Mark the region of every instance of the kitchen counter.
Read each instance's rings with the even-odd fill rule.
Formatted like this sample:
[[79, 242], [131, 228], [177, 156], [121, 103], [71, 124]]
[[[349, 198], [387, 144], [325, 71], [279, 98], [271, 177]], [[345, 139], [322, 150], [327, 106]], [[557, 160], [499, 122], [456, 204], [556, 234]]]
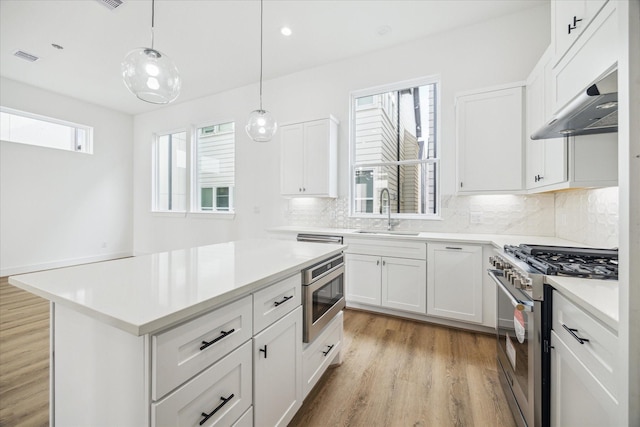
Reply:
[[268, 239], [253, 239], [178, 250], [20, 275], [9, 277], [9, 283], [58, 304], [65, 306], [134, 335], [139, 336], [161, 330], [248, 294], [285, 277], [295, 274], [329, 256], [340, 252], [346, 247], [341, 245], [306, 243]]
[[[554, 237], [540, 236], [459, 233], [419, 232], [415, 235], [395, 234], [377, 234], [361, 233], [353, 229], [339, 229], [289, 226], [284, 226], [268, 230], [272, 233], [282, 233], [286, 234], [301, 233], [308, 233], [334, 235], [341, 235], [349, 238], [410, 240], [415, 241], [474, 243], [479, 244], [490, 245], [501, 250], [505, 244], [517, 245], [523, 243], [546, 245], [581, 247], [587, 246], [575, 242]], [[546, 282], [554, 287], [608, 326], [617, 331], [619, 315], [618, 288], [618, 282], [611, 280], [602, 280], [552, 276], [546, 276]], [[384, 233], [384, 229], [379, 231]]]

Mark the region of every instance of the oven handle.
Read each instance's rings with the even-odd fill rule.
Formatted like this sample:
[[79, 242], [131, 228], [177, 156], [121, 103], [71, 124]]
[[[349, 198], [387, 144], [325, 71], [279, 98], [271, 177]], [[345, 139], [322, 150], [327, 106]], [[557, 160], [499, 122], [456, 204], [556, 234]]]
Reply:
[[306, 287], [307, 291], [312, 293], [321, 288], [335, 279], [345, 273], [345, 266], [346, 265], [342, 264], [335, 268], [326, 274], [320, 277], [316, 280], [308, 284], [304, 284], [301, 286]]
[[503, 292], [504, 292], [509, 299], [511, 303], [518, 311], [533, 312], [533, 301], [523, 301], [519, 300], [515, 297], [512, 294], [501, 281], [498, 277], [499, 270], [491, 270], [491, 269], [487, 271], [489, 275]]

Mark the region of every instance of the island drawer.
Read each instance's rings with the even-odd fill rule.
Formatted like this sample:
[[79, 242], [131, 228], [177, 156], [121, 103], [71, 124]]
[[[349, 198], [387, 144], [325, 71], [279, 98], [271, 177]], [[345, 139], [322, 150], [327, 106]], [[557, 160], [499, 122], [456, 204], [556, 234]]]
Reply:
[[152, 399], [157, 400], [176, 387], [203, 370], [251, 338], [252, 334], [252, 297], [249, 295], [241, 299], [181, 325], [152, 337]]
[[230, 425], [241, 417], [252, 406], [252, 342], [247, 342], [193, 379], [179, 388], [162, 400], [152, 404], [152, 427], [170, 426], [174, 427], [191, 426], [197, 426], [206, 418], [202, 426], [215, 426]]
[[297, 307], [301, 305], [301, 274], [296, 274], [287, 278], [253, 294], [253, 303], [254, 307], [253, 312], [253, 319], [254, 335], [255, 335]]
[[342, 350], [343, 328], [343, 312], [340, 312], [326, 327], [308, 347], [304, 349], [303, 354], [302, 366], [303, 372], [303, 396], [306, 397], [321, 377], [336, 356]]
[[553, 296], [553, 319], [552, 328], [558, 336], [575, 355], [594, 375], [611, 394], [615, 399], [618, 395], [616, 384], [615, 372], [617, 341], [617, 336], [586, 312], [555, 290]]

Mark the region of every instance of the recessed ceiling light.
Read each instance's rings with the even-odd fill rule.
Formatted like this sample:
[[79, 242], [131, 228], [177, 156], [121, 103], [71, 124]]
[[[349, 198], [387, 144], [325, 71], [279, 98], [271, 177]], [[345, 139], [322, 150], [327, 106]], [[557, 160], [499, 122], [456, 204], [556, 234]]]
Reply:
[[33, 54], [26, 52], [22, 50], [18, 50], [14, 52], [14, 56], [30, 62], [34, 62], [39, 60], [40, 58], [37, 56]]
[[292, 30], [288, 27], [284, 26], [286, 27], [282, 27], [280, 31], [282, 35], [287, 36], [287, 37], [291, 35], [292, 34]]

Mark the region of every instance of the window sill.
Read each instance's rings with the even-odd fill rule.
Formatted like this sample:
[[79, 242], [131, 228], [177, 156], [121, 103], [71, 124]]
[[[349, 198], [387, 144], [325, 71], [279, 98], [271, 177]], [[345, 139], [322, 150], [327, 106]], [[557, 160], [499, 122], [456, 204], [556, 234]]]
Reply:
[[153, 217], [174, 218], [203, 219], [216, 219], [233, 220], [235, 217], [235, 212], [170, 212], [152, 211], [151, 213]]

